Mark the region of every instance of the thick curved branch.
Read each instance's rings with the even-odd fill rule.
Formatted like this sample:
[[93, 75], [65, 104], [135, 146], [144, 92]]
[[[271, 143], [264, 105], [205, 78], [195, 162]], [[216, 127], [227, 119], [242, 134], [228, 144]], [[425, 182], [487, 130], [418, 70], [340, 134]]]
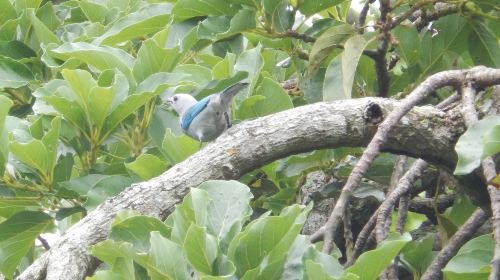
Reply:
[[[215, 141], [184, 161], [174, 166], [158, 177], [131, 186], [118, 195], [109, 199], [68, 230], [49, 250], [22, 273], [19, 279], [81, 279], [94, 271], [98, 264], [97, 260], [89, 255], [88, 246], [98, 243], [107, 237], [111, 223], [117, 212], [123, 209], [132, 209], [154, 217], [165, 218], [192, 188], [209, 179], [237, 179], [246, 173], [275, 160], [294, 154], [320, 149], [348, 146], [366, 146], [377, 130], [372, 120], [381, 116], [370, 114], [376, 108], [385, 115], [389, 112], [401, 107], [401, 102], [377, 98], [365, 98], [327, 103], [319, 103], [300, 107], [239, 124], [234, 126]], [[411, 156], [419, 156], [431, 162], [450, 167], [454, 165], [456, 158], [452, 150], [459, 133], [445, 113], [430, 106], [414, 108], [388, 135], [388, 140], [382, 149]], [[460, 75], [468, 71], [451, 71]], [[482, 67], [483, 71], [491, 71]]]

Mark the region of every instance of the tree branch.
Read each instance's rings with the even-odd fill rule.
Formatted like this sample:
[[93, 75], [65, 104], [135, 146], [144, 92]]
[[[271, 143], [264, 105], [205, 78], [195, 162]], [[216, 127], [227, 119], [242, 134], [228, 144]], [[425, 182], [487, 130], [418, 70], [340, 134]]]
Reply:
[[333, 236], [342, 217], [342, 215], [352, 193], [357, 187], [370, 165], [379, 153], [382, 145], [388, 140], [389, 132], [399, 121], [413, 107], [436, 90], [445, 86], [459, 86], [466, 77], [473, 78], [478, 86], [488, 86], [500, 83], [500, 69], [494, 69], [483, 67], [475, 67], [467, 71], [457, 70], [453, 70], [441, 72], [433, 75], [428, 78], [421, 84], [400, 103], [400, 106], [394, 109], [379, 126], [375, 135], [352, 171], [338, 199], [333, 211], [325, 225], [324, 243], [323, 252], [330, 252], [333, 247]]
[[478, 208], [472, 215], [460, 228], [453, 236], [449, 241], [449, 242], [438, 254], [434, 259], [421, 278], [421, 280], [433, 280], [441, 278], [441, 271], [451, 258], [456, 255], [458, 251], [473, 235], [480, 226], [489, 218], [489, 214], [480, 208]]
[[[490, 273], [490, 280], [498, 279], [500, 272], [500, 190], [490, 184], [486, 187], [490, 196], [495, 240], [495, 247], [492, 265], [492, 269]], [[462, 115], [468, 128], [477, 123], [478, 119], [477, 113], [475, 107], [475, 79], [469, 79], [465, 81], [465, 85], [462, 90]], [[497, 176], [494, 162], [491, 156], [484, 159], [482, 163], [483, 173], [485, 178], [488, 182]]]

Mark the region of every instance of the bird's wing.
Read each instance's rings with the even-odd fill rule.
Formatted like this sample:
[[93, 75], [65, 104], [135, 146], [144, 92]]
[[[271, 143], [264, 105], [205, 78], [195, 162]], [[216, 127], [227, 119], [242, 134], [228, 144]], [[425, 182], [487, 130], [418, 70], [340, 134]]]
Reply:
[[207, 96], [188, 109], [184, 115], [182, 116], [180, 125], [182, 129], [187, 130], [194, 119], [197, 116], [205, 109], [208, 104], [210, 100], [211, 96]]

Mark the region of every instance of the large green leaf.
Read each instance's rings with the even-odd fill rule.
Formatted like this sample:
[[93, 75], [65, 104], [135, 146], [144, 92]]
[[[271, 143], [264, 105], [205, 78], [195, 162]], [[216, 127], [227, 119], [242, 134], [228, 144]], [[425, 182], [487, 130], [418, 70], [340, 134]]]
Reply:
[[95, 40], [96, 44], [114, 45], [125, 41], [156, 32], [165, 27], [170, 17], [170, 11], [173, 4], [167, 3], [160, 3], [156, 4], [150, 4], [137, 12], [131, 13], [115, 22], [104, 34]]
[[213, 273], [212, 267], [215, 260], [217, 256], [218, 250], [217, 245], [218, 247], [217, 239], [213, 236], [207, 233], [206, 228], [198, 226], [195, 224], [191, 224], [186, 234], [186, 237], [184, 243], [184, 249], [187, 258], [191, 265], [197, 270], [201, 272], [209, 275]]
[[413, 273], [416, 279], [420, 279], [423, 274], [432, 261], [432, 260], [437, 253], [432, 250], [432, 248], [434, 241], [434, 236], [430, 234], [423, 239], [419, 241], [412, 241], [402, 250], [401, 255], [402, 262], [406, 268]]
[[4, 24], [6, 21], [15, 19], [17, 16], [15, 9], [10, 0], [0, 0], [0, 8], [1, 6], [0, 13], [0, 26]]
[[401, 57], [405, 62], [407, 67], [409, 68], [417, 64], [419, 61], [421, 50], [420, 44], [420, 40], [418, 32], [413, 26], [399, 25], [393, 31], [399, 42], [396, 48], [396, 51]]
[[181, 204], [177, 206], [175, 210], [169, 218], [173, 220], [173, 225], [171, 239], [175, 242], [182, 245], [184, 242], [187, 232], [192, 223], [202, 227], [206, 226], [208, 217], [207, 208], [210, 202], [210, 200], [207, 191], [199, 189], [191, 189], [190, 193], [186, 196]]
[[193, 154], [198, 151], [200, 145], [199, 142], [191, 138], [186, 135], [177, 136], [172, 133], [171, 129], [166, 129], [165, 134], [162, 145], [162, 150], [165, 155], [170, 162], [174, 164], [178, 163], [184, 160]]
[[116, 68], [122, 72], [128, 79], [130, 84], [135, 85], [135, 81], [132, 76], [131, 70], [134, 62], [134, 58], [123, 50], [114, 48], [107, 46], [100, 46], [83, 42], [77, 42], [75, 43], [66, 43], [56, 48], [49, 51], [49, 52], [52, 57], [64, 60], [68, 60], [71, 58], [75, 58], [92, 66], [102, 71], [108, 69], [114, 69]]
[[48, 152], [43, 142], [36, 139], [34, 139], [27, 143], [21, 143], [16, 141], [10, 142], [9, 148], [11, 152], [17, 159], [33, 169], [34, 170], [39, 172], [39, 174], [46, 175], [47, 173], [47, 169], [49, 165], [48, 160]]
[[309, 16], [326, 9], [341, 3], [345, 1], [346, 0], [306, 0], [304, 1], [299, 1], [300, 3], [298, 7], [300, 12], [305, 15]]
[[450, 261], [443, 270], [444, 275], [448, 280], [483, 279], [487, 280], [491, 270], [491, 261], [493, 257], [494, 241], [491, 234], [485, 234], [468, 241]]
[[145, 252], [149, 250], [151, 246], [150, 241], [150, 236], [153, 231], [160, 233], [164, 236], [168, 236], [170, 232], [166, 225], [156, 218], [141, 215], [130, 217], [114, 222], [111, 229], [110, 238], [117, 241], [125, 241], [131, 243], [134, 247], [134, 249], [140, 252]]
[[0, 56], [0, 88], [18, 88], [26, 85], [32, 80], [34, 80], [34, 76], [30, 69], [23, 64], [13, 59], [6, 57]]
[[390, 236], [376, 249], [363, 253], [353, 265], [346, 270], [345, 274], [351, 273], [359, 276], [361, 280], [367, 280], [376, 279], [392, 261], [393, 259], [406, 244], [411, 241], [411, 237], [408, 233], [402, 234], [404, 235], [394, 234]]
[[11, 198], [4, 198], [0, 199], [0, 217], [8, 218], [20, 211], [25, 210], [39, 210], [40, 206], [38, 201], [34, 199], [13, 197]]
[[80, 8], [87, 18], [92, 22], [99, 22], [103, 23], [106, 19], [106, 15], [109, 11], [106, 7], [98, 3], [86, 0], [81, 0], [83, 1], [78, 1], [78, 4]]
[[311, 72], [315, 72], [320, 66], [324, 59], [331, 54], [332, 49], [336, 48], [340, 44], [344, 43], [348, 39], [355, 34], [355, 30], [353, 26], [346, 24], [334, 26], [325, 31], [314, 43], [311, 50], [309, 57], [309, 68]]
[[249, 217], [252, 211], [249, 205], [252, 195], [248, 187], [245, 185], [236, 181], [226, 181], [215, 180], [202, 183], [199, 188], [206, 191], [211, 201], [206, 210], [208, 214], [207, 231], [218, 239], [222, 247], [227, 247], [229, 243], [235, 235], [239, 233], [243, 224]]
[[104, 134], [108, 135], [127, 117], [132, 114], [152, 98], [160, 93], [143, 93], [141, 94], [134, 94], [130, 95], [124, 100], [109, 114], [104, 123], [103, 130]]
[[270, 78], [265, 77], [262, 81], [262, 83], [258, 86], [253, 94], [265, 97], [265, 100], [260, 101], [253, 105], [253, 109], [257, 116], [262, 116], [282, 111], [287, 109], [294, 108], [290, 98], [285, 90], [276, 82]]
[[38, 40], [41, 43], [46, 43], [44, 44], [53, 43], [60, 43], [60, 41], [56, 35], [39, 19], [37, 18], [33, 9], [28, 9], [27, 12], [28, 17], [31, 22], [32, 25]]
[[170, 72], [176, 65], [180, 57], [179, 50], [178, 46], [168, 49], [163, 48], [158, 45], [154, 39], [149, 39], [144, 41], [139, 51], [133, 69], [133, 73], [138, 83], [139, 82], [143, 81], [151, 75], [158, 72]]
[[[455, 149], [458, 155], [458, 161], [454, 173], [456, 175], [463, 175], [471, 172], [480, 165], [481, 161], [487, 154], [484, 153], [484, 148], [486, 143], [494, 143], [495, 141], [489, 141], [491, 135], [496, 135], [489, 132], [495, 127], [500, 125], [500, 116], [487, 116], [469, 128], [459, 139], [456, 144]], [[493, 148], [490, 153], [496, 151]], [[499, 148], [497, 143], [497, 152]], [[486, 135], [490, 136], [485, 139]]]
[[147, 180], [151, 178], [155, 177], [159, 175], [165, 171], [167, 166], [166, 163], [157, 157], [151, 154], [141, 154], [135, 161], [125, 164], [126, 168], [132, 171], [136, 174], [139, 175], [142, 180]]
[[356, 71], [359, 60], [364, 50], [370, 42], [365, 40], [361, 35], [354, 35], [347, 40], [345, 44], [345, 48], [343, 52], [332, 60], [326, 71], [323, 88], [323, 101], [329, 101], [341, 99], [347, 99], [351, 98], [351, 94]]
[[41, 212], [27, 211], [23, 211], [15, 214], [5, 221], [0, 224], [0, 271], [8, 278], [12, 278], [15, 271], [21, 260], [28, 252], [32, 247], [36, 238], [52, 224], [53, 219], [48, 214]]
[[136, 257], [136, 261], [141, 265], [146, 268], [147, 271], [152, 280], [173, 279], [180, 280], [189, 279], [193, 279], [188, 272], [188, 265], [181, 246], [174, 242], [166, 238], [156, 231], [152, 231], [150, 243], [151, 245], [151, 249], [147, 256], [141, 257]]
[[[280, 216], [262, 217], [252, 222], [239, 234], [234, 238], [230, 244], [228, 251], [228, 257], [233, 262], [237, 269], [237, 274], [241, 276], [247, 273], [255, 274], [251, 271], [262, 265], [260, 273], [266, 275], [273, 275], [278, 276], [282, 273], [288, 250], [292, 245], [301, 228], [301, 222], [298, 221], [301, 213], [299, 205], [295, 205], [285, 209]], [[259, 269], [256, 273], [259, 274]]]
[[99, 271], [92, 277], [88, 279], [126, 279], [134, 279], [134, 272], [135, 272], [133, 259], [135, 254], [131, 244], [123, 241], [106, 240], [104, 241], [92, 246], [91, 253], [96, 257], [107, 264], [111, 265], [111, 271]]
[[474, 18], [470, 21], [469, 21], [472, 27], [472, 31], [469, 36], [468, 42], [469, 44], [468, 48], [472, 58], [476, 65], [484, 65], [490, 67], [500, 67], [500, 45], [498, 41], [498, 37], [492, 32], [484, 22]]
[[11, 58], [15, 60], [20, 60], [24, 58], [28, 58], [35, 57], [36, 53], [30, 48], [26, 45], [19, 41], [16, 40], [12, 41], [0, 41], [0, 56], [3, 56]]
[[213, 16], [234, 15], [240, 10], [241, 6], [236, 4], [227, 4], [226, 2], [215, 0], [178, 0], [172, 10], [172, 14], [176, 17], [177, 20], [184, 20], [190, 18], [209, 15]]
[[7, 131], [4, 126], [5, 119], [9, 111], [13, 104], [13, 102], [8, 98], [4, 96], [0, 95], [0, 174], [3, 175], [8, 158], [8, 144]]
[[51, 123], [51, 128], [47, 132], [41, 139], [46, 149], [47, 153], [47, 170], [48, 174], [53, 175], [55, 166], [57, 161], [57, 147], [59, 135], [61, 124], [61, 118], [56, 116]]

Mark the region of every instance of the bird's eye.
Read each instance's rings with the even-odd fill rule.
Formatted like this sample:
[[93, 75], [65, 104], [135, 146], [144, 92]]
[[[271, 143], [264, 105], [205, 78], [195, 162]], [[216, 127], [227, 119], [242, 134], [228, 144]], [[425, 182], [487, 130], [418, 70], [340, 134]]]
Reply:
[[173, 97], [174, 102], [177, 101], [178, 97], [176, 96]]

